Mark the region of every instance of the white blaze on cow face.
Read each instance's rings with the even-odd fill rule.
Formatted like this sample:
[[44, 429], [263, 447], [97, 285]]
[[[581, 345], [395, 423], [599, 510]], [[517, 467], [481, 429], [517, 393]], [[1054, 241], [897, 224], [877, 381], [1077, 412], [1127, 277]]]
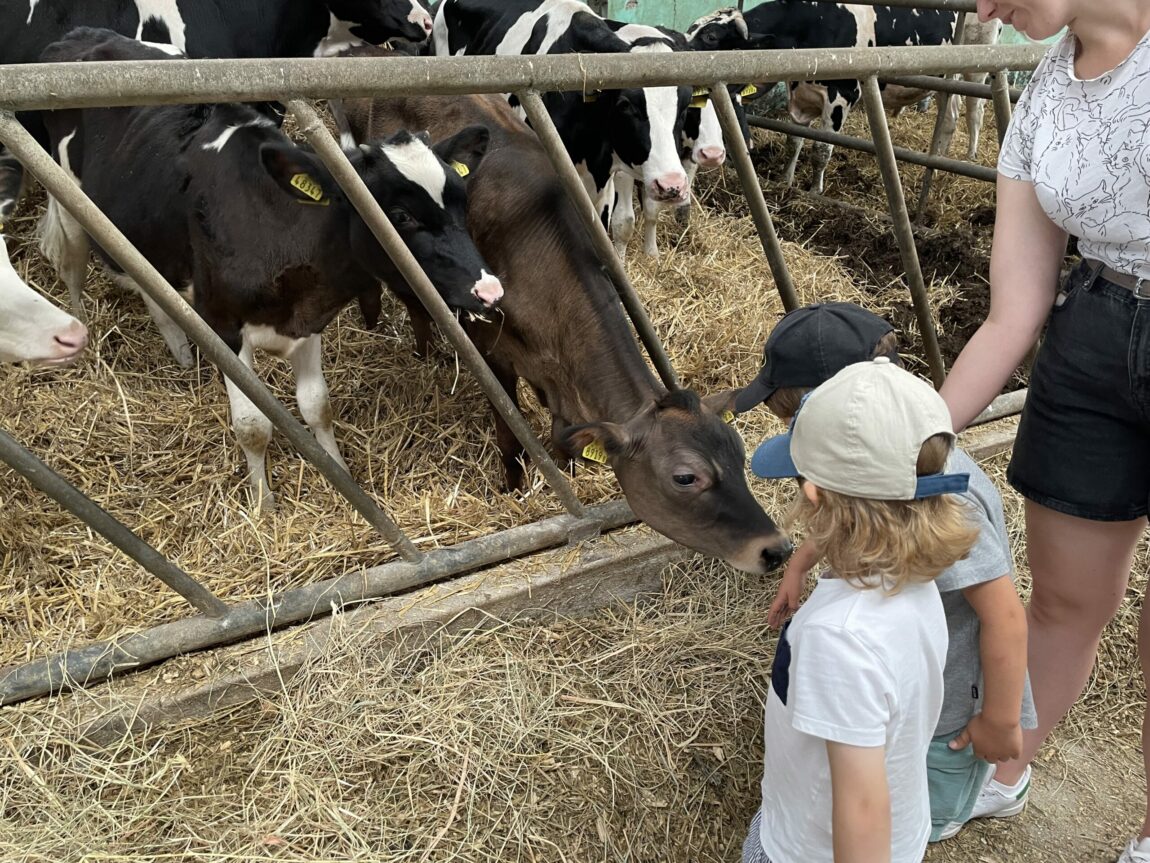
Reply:
[[426, 144], [417, 137], [399, 144], [382, 144], [380, 150], [389, 159], [402, 176], [424, 189], [439, 207], [444, 207], [444, 191], [447, 180], [444, 165]]
[[25, 24], [31, 24], [34, 12], [35, 9], [39, 0], [29, 0], [29, 11], [27, 19]]
[[167, 29], [171, 43], [182, 52], [186, 52], [185, 24], [178, 8], [176, 0], [134, 0], [139, 16], [139, 23], [135, 39], [142, 40], [144, 29], [149, 20], [154, 20], [163, 24]]
[[11, 265], [3, 239], [0, 235], [0, 362], [29, 362], [39, 365], [63, 365], [75, 360], [87, 344], [88, 332], [84, 325], [37, 293], [22, 280]]
[[703, 168], [712, 168], [721, 166], [725, 160], [725, 148], [723, 135], [716, 109], [711, 99], [707, 99], [705, 104], [701, 111], [699, 135], [692, 149], [692, 161]]
[[[685, 203], [689, 198], [689, 185], [679, 157], [679, 144], [676, 134], [676, 125], [679, 118], [679, 95], [677, 87], [650, 87], [641, 89], [645, 97], [650, 144], [650, 150], [646, 160], [641, 166], [632, 166], [632, 173], [644, 182], [647, 193], [654, 201], [677, 204]], [[669, 53], [672, 49], [666, 44], [633, 46], [630, 53]]]

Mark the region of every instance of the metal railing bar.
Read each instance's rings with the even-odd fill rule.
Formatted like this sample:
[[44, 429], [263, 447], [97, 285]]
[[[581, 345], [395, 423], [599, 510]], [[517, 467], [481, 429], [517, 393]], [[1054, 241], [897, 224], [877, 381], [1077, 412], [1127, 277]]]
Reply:
[[[877, 6], [884, 6], [963, 12], [976, 12], [976, 0], [851, 0], [852, 5]], [[829, 3], [838, 3], [842, 0], [816, 0], [816, 2]]]
[[992, 76], [991, 88], [993, 97], [992, 102], [994, 109], [996, 121], [996, 129], [1000, 147], [1003, 143], [1012, 114], [1012, 109], [1008, 76], [1006, 70], [997, 70]]
[[418, 561], [422, 554], [382, 509], [319, 444], [311, 433], [292, 416], [280, 401], [273, 396], [258, 378], [197, 314], [10, 113], [0, 110], [0, 139], [90, 235], [123, 269], [188, 335], [200, 348], [204, 355], [241, 389], [261, 411], [322, 474], [405, 560]]
[[762, 82], [906, 75], [1035, 68], [1045, 52], [1045, 46], [1021, 45], [969, 46], [951, 46], [670, 53], [444, 57], [243, 59], [239, 60], [133, 61], [0, 65], [0, 108], [23, 110], [152, 104], [282, 100], [286, 94], [294, 98], [346, 98], [417, 93], [453, 94], [606, 89], [611, 87], [673, 85], [687, 80], [701, 85], [721, 80]]
[[444, 301], [405, 244], [312, 106], [301, 100], [290, 100], [287, 105], [305, 135], [367, 225], [478, 382], [483, 391], [541, 471], [547, 482], [570, 514], [580, 518], [585, 510], [568, 479], [523, 417], [481, 354]]
[[[863, 139], [839, 134], [818, 128], [797, 125], [791, 122], [775, 120], [755, 115], [747, 115], [748, 124], [755, 127], [849, 148], [875, 155], [877, 151], [874, 142]], [[992, 183], [996, 181], [997, 174], [994, 169], [964, 161], [941, 156], [932, 157], [917, 151], [895, 146], [893, 150], [897, 159], [912, 164], [930, 167]]]
[[[880, 79], [881, 83], [893, 84], [909, 88], [929, 90], [964, 96], [971, 96], [988, 100], [992, 98], [992, 86], [988, 84], [980, 84], [962, 79], [954, 79], [923, 75], [885, 77]], [[1009, 93], [1011, 102], [1016, 103], [1021, 96], [1023, 90], [1011, 87]]]
[[785, 310], [789, 312], [799, 307], [800, 303], [790, 274], [783, 255], [782, 248], [767, 206], [760, 183], [738, 121], [729, 91], [723, 82], [712, 86], [710, 97], [715, 106], [728, 150], [733, 155], [735, 168], [751, 211], [752, 217], [778, 292]]
[[114, 546], [141, 565], [146, 571], [160, 580], [205, 615], [217, 619], [228, 613], [229, 606], [109, 513], [20, 444], [4, 430], [0, 428], [0, 458], [40, 490], [105, 538]]
[[402, 592], [564, 543], [590, 519], [606, 530], [634, 522], [635, 516], [623, 500], [589, 508], [585, 520], [565, 514], [428, 552], [419, 562], [393, 562], [230, 607], [221, 619], [195, 617], [164, 624], [111, 641], [99, 642], [0, 671], [0, 706], [50, 694], [66, 687], [87, 685], [101, 681], [116, 672], [139, 668], [177, 655], [235, 641], [330, 614], [332, 610], [378, 597]]
[[969, 423], [968, 427], [980, 425], [1020, 413], [1023, 408], [1028, 392], [1026, 388], [1004, 394], [995, 398], [992, 403]]
[[862, 79], [862, 91], [870, 128], [893, 222], [893, 229], [903, 262], [910, 291], [932, 380], [936, 388], [941, 387], [946, 372], [938, 341], [929, 298], [918, 258], [912, 227], [907, 209], [895, 154], [877, 80], [873, 75]]
[[550, 159], [569, 198], [583, 222], [600, 261], [615, 287], [620, 299], [664, 385], [671, 389], [679, 386], [678, 379], [656, 331], [619, 257], [600, 217], [539, 94], [530, 90], [516, 93], [527, 115], [528, 120]]

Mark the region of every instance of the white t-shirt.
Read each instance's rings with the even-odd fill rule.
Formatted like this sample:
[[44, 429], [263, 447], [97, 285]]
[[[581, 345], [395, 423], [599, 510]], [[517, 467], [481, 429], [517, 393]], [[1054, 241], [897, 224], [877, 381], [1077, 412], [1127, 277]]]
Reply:
[[837, 578], [823, 578], [779, 638], [765, 712], [765, 744], [761, 843], [772, 863], [833, 863], [831, 785], [826, 740], [864, 747], [884, 746], [892, 819], [892, 863], [921, 863], [931, 828], [925, 757], [942, 705], [947, 626], [938, 590], [933, 583], [909, 585], [893, 596], [878, 590], [860, 590]]
[[1128, 274], [1150, 279], [1150, 32], [1145, 35], [1128, 57], [1113, 70], [1091, 80], [1078, 79], [1073, 68], [1077, 38], [1069, 33], [1047, 53], [1018, 103], [1000, 153], [997, 171], [1009, 178], [1033, 183], [1042, 209], [1058, 225], [1079, 239], [1079, 253]]

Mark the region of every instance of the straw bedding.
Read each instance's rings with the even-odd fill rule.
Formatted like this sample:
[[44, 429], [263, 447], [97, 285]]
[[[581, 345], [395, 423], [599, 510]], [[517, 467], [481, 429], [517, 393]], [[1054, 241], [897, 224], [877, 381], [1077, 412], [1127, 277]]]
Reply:
[[[733, 860], [755, 803], [761, 742], [760, 710], [774, 641], [763, 625], [774, 584], [736, 574], [720, 564], [693, 561], [664, 573], [665, 592], [649, 605], [613, 608], [592, 619], [464, 632], [408, 650], [384, 651], [351, 638], [267, 700], [192, 727], [148, 734], [96, 753], [67, 741], [68, 710], [57, 700], [0, 710], [0, 860], [458, 860], [462, 861]], [[139, 302], [98, 279], [87, 296], [94, 345], [78, 367], [44, 373], [0, 367], [0, 415], [13, 434], [220, 595], [232, 600], [257, 596], [390, 559], [388, 549], [290, 448], [274, 444], [268, 458], [280, 509], [256, 518], [248, 510], [242, 460], [228, 427], [226, 398], [217, 372], [204, 365], [190, 374], [173, 365]], [[429, 362], [415, 361], [402, 312], [394, 306], [377, 332], [365, 332], [352, 312], [329, 328], [325, 360], [341, 444], [353, 473], [423, 548], [448, 544], [560, 511], [541, 483], [522, 497], [502, 494], [487, 408], [469, 376], [443, 347]], [[0, 665], [183, 616], [183, 604], [6, 469], [0, 475]], [[694, 208], [690, 233], [665, 223], [659, 263], [632, 257], [629, 268], [683, 380], [705, 391], [736, 385], [756, 372], [762, 341], [782, 312], [732, 171], [699, 177], [713, 209]], [[826, 234], [842, 218], [770, 187], [793, 278], [802, 298], [858, 301], [900, 324], [915, 354], [896, 262], [852, 256], [847, 233]], [[1059, 739], [1085, 747], [1107, 766], [1106, 777], [1131, 775], [1142, 695], [1135, 664], [1137, 610], [1150, 554], [1142, 547], [1128, 602], [1107, 634], [1095, 679]], [[1135, 791], [1101, 783], [1077, 826], [1053, 823], [1054, 836], [1073, 830], [1062, 857], [1040, 838], [1053, 809], [1031, 807], [1032, 829], [990, 824], [931, 854], [931, 860], [1051, 859], [1098, 860], [1133, 826]], [[946, 177], [932, 217], [935, 231], [969, 232], [973, 242], [949, 269], [928, 271], [945, 334], [952, 329], [951, 311], [986, 302], [978, 277], [990, 230], [978, 214], [994, 203], [986, 187]], [[881, 207], [870, 157], [840, 152], [831, 164], [828, 193]], [[64, 302], [65, 296], [31, 245], [31, 214], [14, 225], [16, 266], [30, 282]], [[606, 500], [617, 492], [608, 472], [580, 467], [574, 480], [584, 502]], [[1022, 554], [1020, 509], [997, 460], [987, 466], [1006, 496], [1016, 553]], [[759, 411], [737, 421], [748, 443], [778, 428]], [[753, 488], [774, 515], [784, 511], [786, 490], [757, 481]], [[912, 116], [896, 124], [896, 138], [929, 136], [929, 119]], [[292, 406], [289, 380], [270, 365], [274, 388]], [[885, 230], [856, 214], [850, 219], [855, 236]], [[529, 407], [536, 429], [548, 427], [542, 412]], [[1047, 775], [1066, 765], [1054, 754]]]

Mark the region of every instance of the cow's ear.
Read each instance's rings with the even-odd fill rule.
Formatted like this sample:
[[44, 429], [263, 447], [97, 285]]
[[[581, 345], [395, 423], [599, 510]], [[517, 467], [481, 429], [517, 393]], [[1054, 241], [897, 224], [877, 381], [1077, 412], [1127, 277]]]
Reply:
[[434, 152], [445, 162], [455, 169], [460, 176], [466, 177], [477, 168], [486, 153], [490, 138], [490, 133], [487, 127], [482, 125], [470, 125], [454, 135], [440, 142], [433, 147]]
[[573, 456], [581, 456], [586, 459], [606, 464], [609, 457], [622, 455], [627, 449], [630, 442], [630, 435], [624, 427], [611, 422], [598, 422], [569, 427], [561, 431], [556, 442], [563, 451]]
[[735, 399], [740, 390], [736, 389], [730, 389], [724, 391], [713, 393], [700, 399], [704, 408], [718, 416], [726, 422], [732, 422], [735, 417]]
[[261, 163], [268, 174], [286, 193], [299, 203], [326, 206], [330, 203], [333, 184], [326, 170], [315, 156], [288, 143], [267, 142], [261, 145], [259, 152]]

